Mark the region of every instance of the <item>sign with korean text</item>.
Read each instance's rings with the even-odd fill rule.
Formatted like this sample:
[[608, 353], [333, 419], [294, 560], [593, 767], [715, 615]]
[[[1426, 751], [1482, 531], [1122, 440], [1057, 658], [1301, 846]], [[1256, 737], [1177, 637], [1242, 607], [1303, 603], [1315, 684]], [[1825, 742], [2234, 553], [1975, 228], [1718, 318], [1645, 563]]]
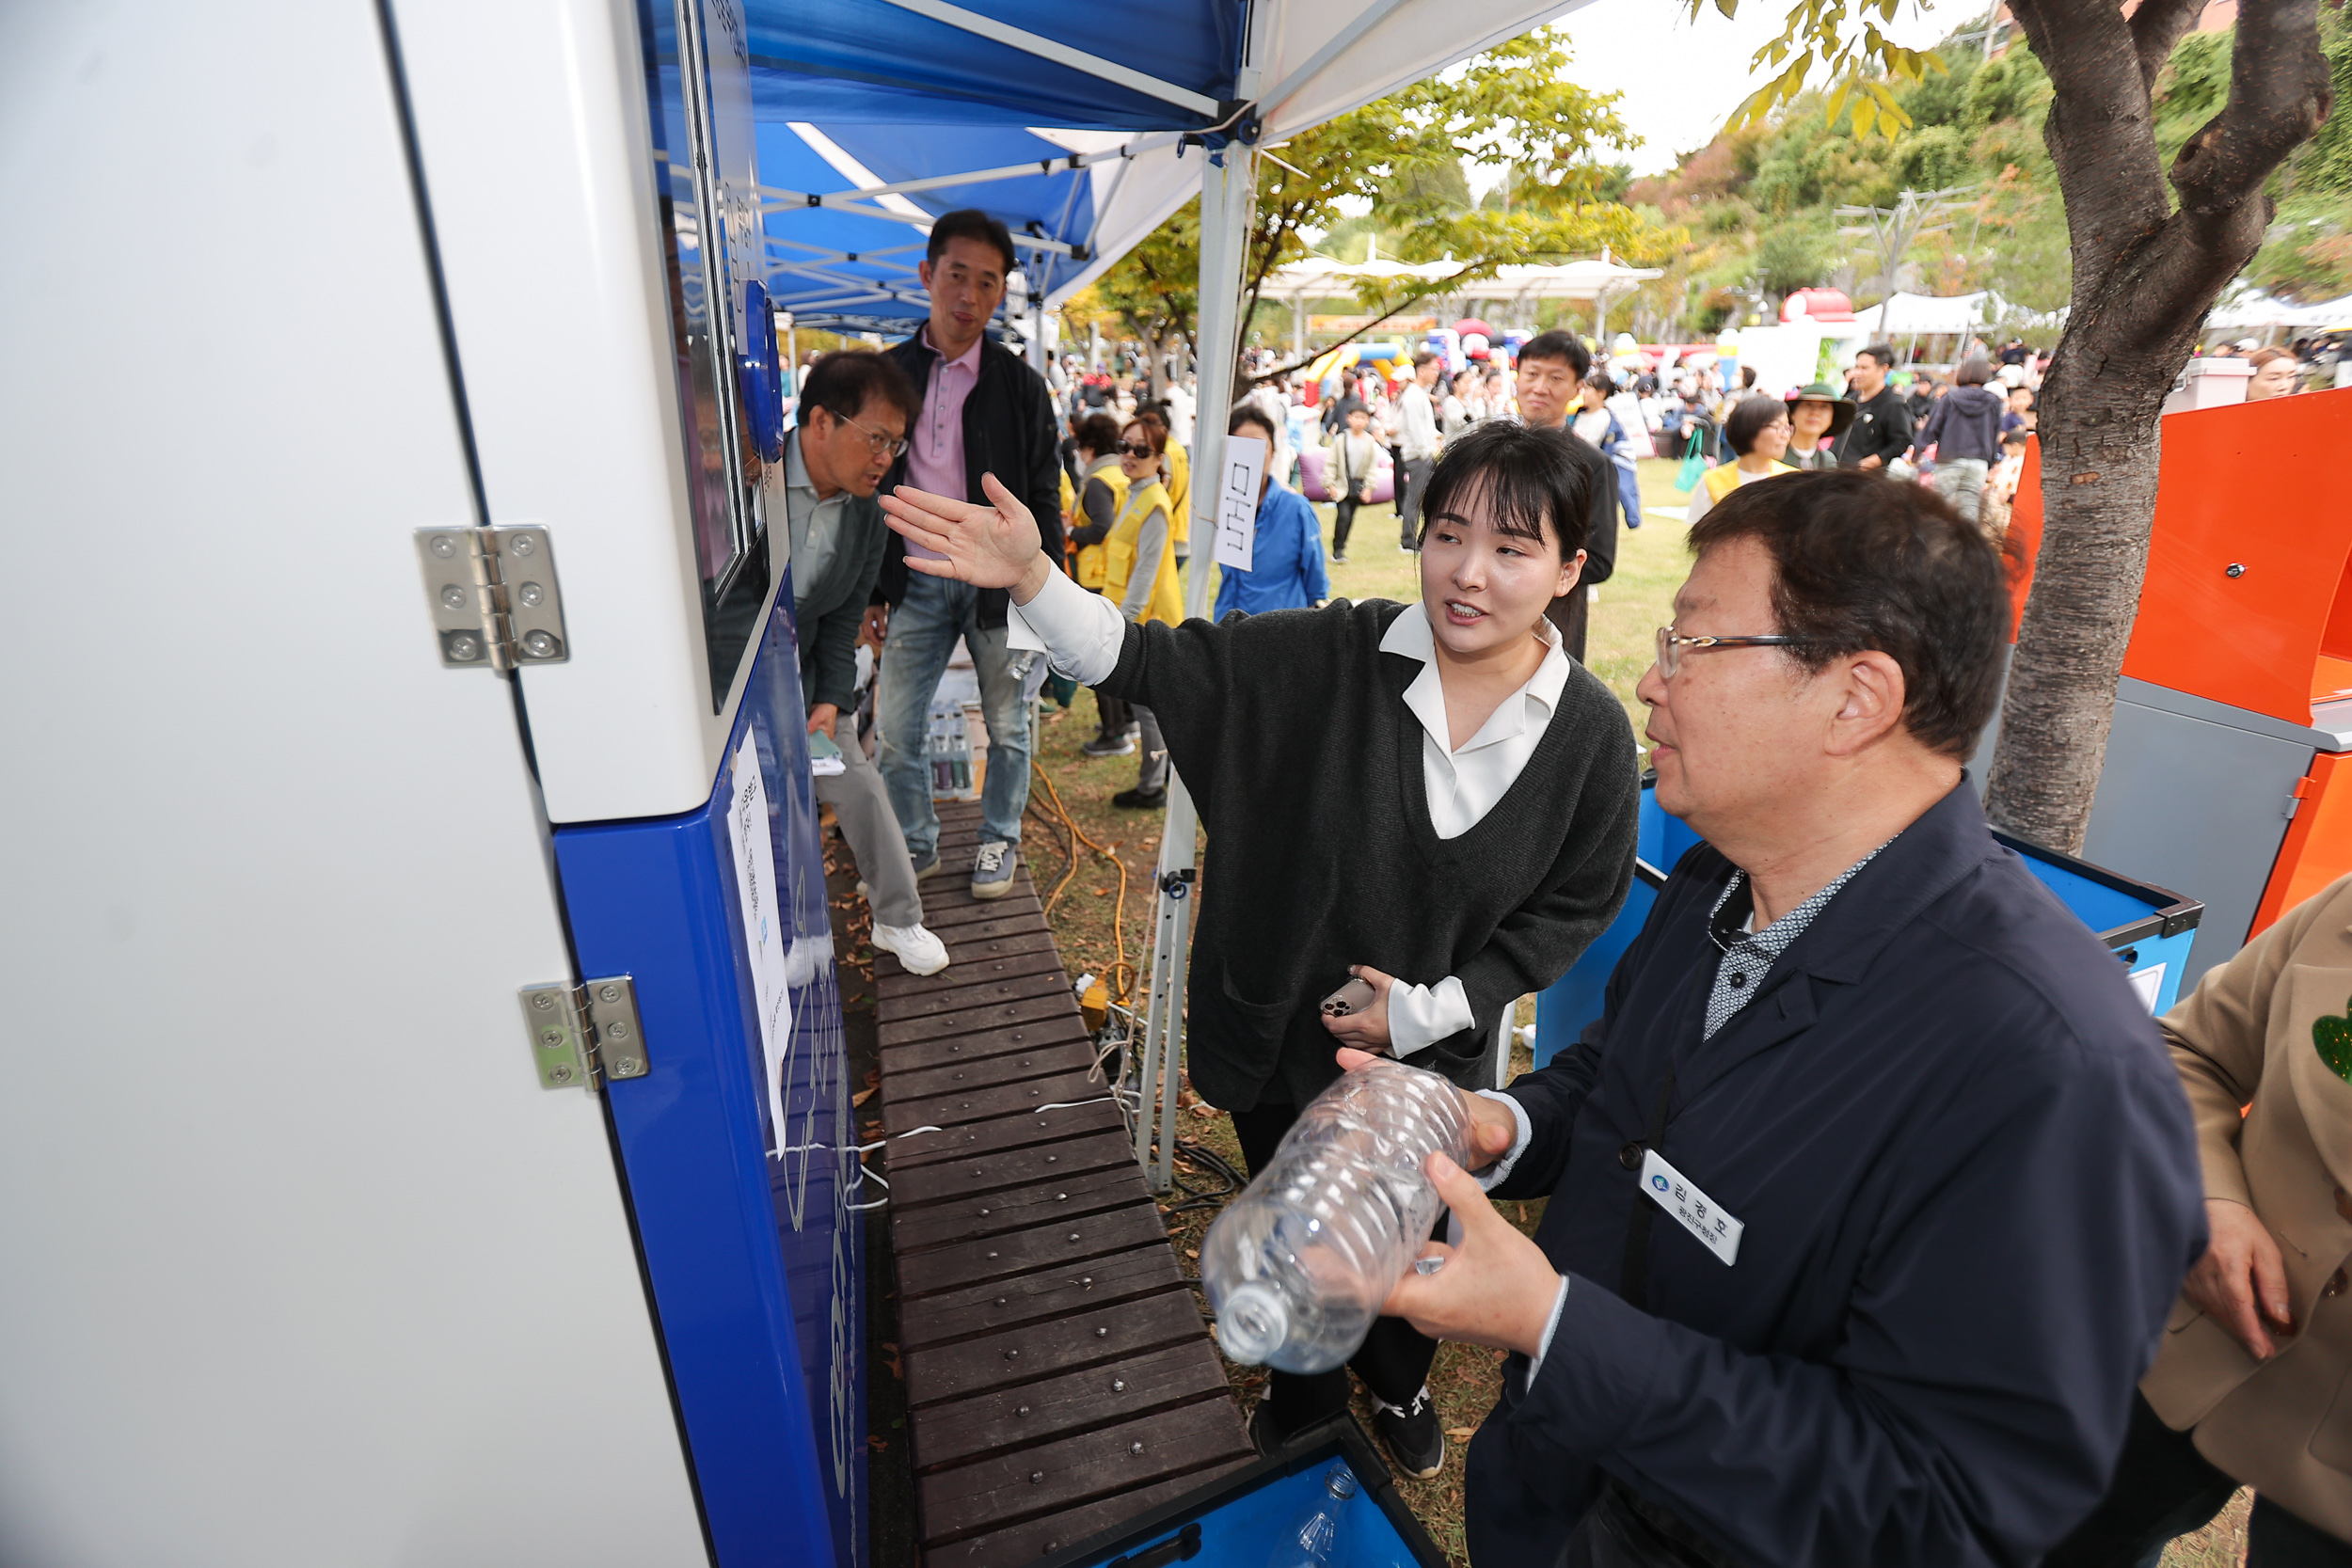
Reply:
[[1232, 435], [1224, 438], [1222, 470], [1216, 493], [1215, 560], [1220, 566], [1246, 572], [1252, 569], [1255, 519], [1260, 485], [1268, 456], [1267, 444], [1263, 438]]

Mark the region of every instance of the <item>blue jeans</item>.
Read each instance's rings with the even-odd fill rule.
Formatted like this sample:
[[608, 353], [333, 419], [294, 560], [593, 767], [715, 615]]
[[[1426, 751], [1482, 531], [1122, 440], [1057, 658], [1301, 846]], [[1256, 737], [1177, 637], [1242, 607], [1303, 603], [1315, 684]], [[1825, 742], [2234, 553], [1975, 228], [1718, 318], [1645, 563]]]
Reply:
[[983, 838], [1018, 842], [1029, 787], [1029, 729], [1023, 686], [1035, 654], [1008, 651], [1006, 627], [981, 628], [977, 622], [977, 589], [969, 584], [910, 572], [905, 597], [892, 609], [878, 680], [876, 705], [879, 766], [913, 860], [919, 863], [935, 856], [940, 826], [932, 798], [932, 780], [926, 752], [931, 699], [960, 638], [970, 650], [978, 678], [989, 743], [982, 794]]
[[1612, 463], [1618, 487], [1624, 528], [1639, 529], [1643, 521], [1643, 506], [1640, 495], [1637, 473], [1629, 461], [1622, 461], [1613, 458]]

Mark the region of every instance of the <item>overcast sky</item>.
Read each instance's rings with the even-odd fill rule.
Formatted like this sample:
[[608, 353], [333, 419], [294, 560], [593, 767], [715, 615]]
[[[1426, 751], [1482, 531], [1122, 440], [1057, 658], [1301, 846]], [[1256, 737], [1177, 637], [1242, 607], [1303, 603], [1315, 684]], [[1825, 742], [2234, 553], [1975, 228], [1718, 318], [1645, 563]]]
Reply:
[[[1677, 155], [1704, 146], [1765, 74], [1749, 67], [1754, 52], [1778, 35], [1788, 8], [1786, 0], [1743, 0], [1735, 18], [1725, 19], [1710, 2], [1694, 23], [1678, 0], [1594, 0], [1560, 23], [1573, 43], [1571, 79], [1591, 89], [1622, 91], [1617, 109], [1645, 144], [1627, 156], [1638, 174], [1671, 169]], [[1906, 3], [1884, 30], [1894, 42], [1921, 50], [1983, 16], [1982, 0], [1945, 0], [1930, 11]]]

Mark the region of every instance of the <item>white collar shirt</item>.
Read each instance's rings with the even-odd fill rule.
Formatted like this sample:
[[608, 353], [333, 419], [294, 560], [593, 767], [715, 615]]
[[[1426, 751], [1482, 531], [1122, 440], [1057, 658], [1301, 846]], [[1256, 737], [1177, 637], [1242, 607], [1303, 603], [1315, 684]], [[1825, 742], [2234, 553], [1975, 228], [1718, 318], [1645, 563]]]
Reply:
[[1422, 725], [1424, 786], [1433, 829], [1441, 840], [1461, 836], [1486, 816], [1509, 789], [1534, 753], [1559, 702], [1572, 666], [1550, 622], [1539, 619], [1536, 631], [1547, 646], [1543, 661], [1527, 682], [1498, 706], [1477, 732], [1458, 748], [1452, 748], [1444, 697], [1435, 658], [1435, 636], [1426, 613], [1417, 605], [1397, 615], [1379, 644], [1381, 651], [1422, 660], [1424, 667], [1403, 693], [1403, 702]]

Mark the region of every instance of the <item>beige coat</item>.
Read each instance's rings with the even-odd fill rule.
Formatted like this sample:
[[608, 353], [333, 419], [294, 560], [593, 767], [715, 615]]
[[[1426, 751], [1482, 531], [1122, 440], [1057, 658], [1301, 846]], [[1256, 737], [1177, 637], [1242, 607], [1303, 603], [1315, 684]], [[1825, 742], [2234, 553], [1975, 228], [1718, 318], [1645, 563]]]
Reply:
[[2352, 1057], [2352, 878], [2345, 878], [2291, 911], [2227, 963], [2206, 974], [2193, 993], [2160, 1021], [2196, 1118], [2207, 1196], [2249, 1205], [2280, 1243], [2297, 1333], [2265, 1364], [2183, 1296], [2168, 1323], [2164, 1344], [2141, 1388], [2159, 1416], [2177, 1429], [2194, 1428], [2195, 1444], [2215, 1465], [2315, 1525], [2352, 1540], [2352, 1296], [2346, 1295], [2346, 1261], [2352, 1255], [2352, 1087], [2319, 1053], [2313, 1027], [2345, 1042], [2342, 1061]]

